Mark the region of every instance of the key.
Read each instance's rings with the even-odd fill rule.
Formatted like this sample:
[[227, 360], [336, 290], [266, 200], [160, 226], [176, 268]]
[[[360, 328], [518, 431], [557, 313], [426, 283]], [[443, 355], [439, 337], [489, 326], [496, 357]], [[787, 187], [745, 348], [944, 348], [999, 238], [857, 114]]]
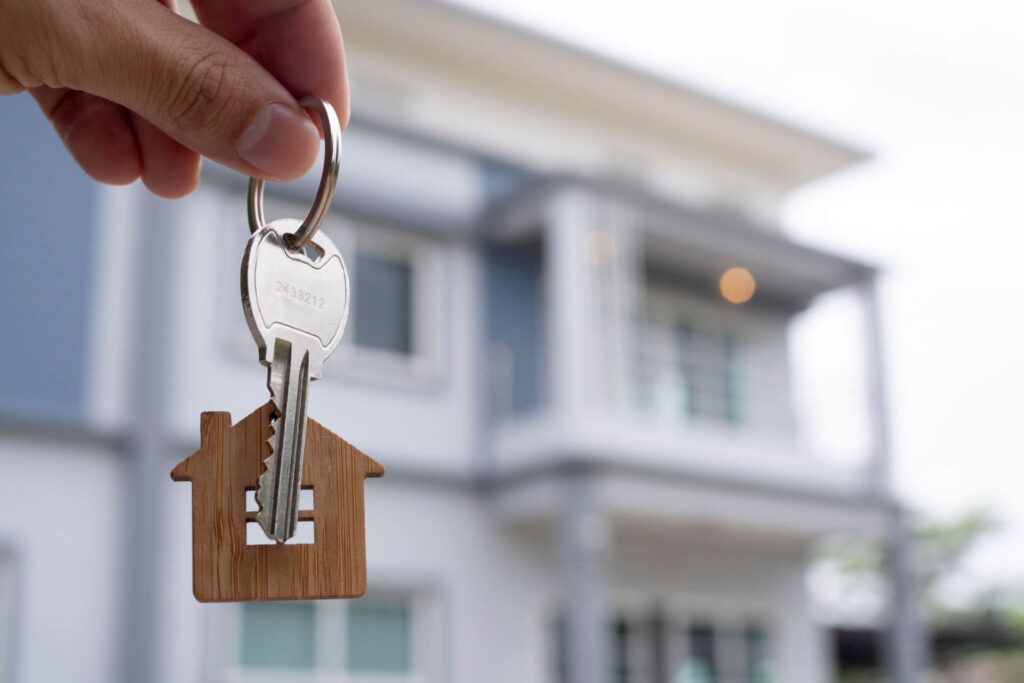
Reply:
[[242, 265], [242, 299], [247, 321], [259, 349], [260, 361], [268, 367], [268, 387], [274, 407], [269, 455], [265, 461], [266, 468], [258, 480], [256, 499], [259, 506], [256, 519], [267, 536], [281, 543], [292, 537], [296, 530], [307, 412], [307, 395], [310, 382], [320, 377], [323, 364], [339, 343], [346, 324], [349, 305], [349, 283], [345, 263], [333, 242], [321, 232], [302, 250], [292, 251], [287, 248], [284, 236], [295, 232], [301, 223], [297, 220], [283, 219], [269, 224], [254, 233], [247, 245]]

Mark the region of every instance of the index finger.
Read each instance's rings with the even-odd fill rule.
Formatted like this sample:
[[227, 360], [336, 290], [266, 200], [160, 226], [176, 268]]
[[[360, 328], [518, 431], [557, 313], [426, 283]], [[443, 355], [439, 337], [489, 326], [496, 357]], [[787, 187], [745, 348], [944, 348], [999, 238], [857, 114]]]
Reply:
[[331, 0], [193, 0], [192, 4], [201, 24], [242, 48], [283, 84], [297, 99], [305, 95], [315, 95], [327, 100], [335, 107], [343, 128], [347, 125], [349, 117], [348, 85], [341, 30]]

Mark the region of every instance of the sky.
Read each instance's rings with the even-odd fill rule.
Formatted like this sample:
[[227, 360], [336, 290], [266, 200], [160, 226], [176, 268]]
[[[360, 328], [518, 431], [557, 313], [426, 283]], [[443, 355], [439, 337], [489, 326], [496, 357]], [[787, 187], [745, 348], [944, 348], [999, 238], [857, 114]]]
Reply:
[[1002, 529], [983, 542], [971, 558], [964, 580], [979, 587], [992, 583], [1024, 583], [1024, 307], [1019, 298], [1024, 289], [1024, 195], [1019, 188], [1024, 171], [1024, 4], [1008, 0], [965, 3], [936, 0], [862, 0], [856, 3], [815, 0], [719, 0], [715, 2], [567, 0], [459, 0], [464, 3], [669, 76], [871, 150], [868, 161], [797, 190], [784, 202], [780, 219], [793, 238], [874, 262], [883, 268], [882, 294], [898, 492], [917, 510], [942, 519], [982, 506], [1002, 521]]

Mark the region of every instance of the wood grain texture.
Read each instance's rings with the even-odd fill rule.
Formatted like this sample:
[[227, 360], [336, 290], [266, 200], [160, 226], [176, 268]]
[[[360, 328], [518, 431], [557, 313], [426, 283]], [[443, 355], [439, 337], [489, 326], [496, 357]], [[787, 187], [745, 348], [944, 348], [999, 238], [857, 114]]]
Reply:
[[201, 415], [201, 448], [172, 469], [171, 476], [174, 481], [191, 481], [193, 485], [193, 564], [195, 597], [202, 602], [335, 598], [360, 597], [366, 589], [364, 478], [384, 476], [384, 467], [310, 418], [308, 424], [301, 480], [303, 488], [313, 488], [313, 510], [300, 512], [300, 520], [313, 520], [315, 541], [311, 544], [246, 545], [246, 524], [255, 519], [255, 512], [246, 512], [246, 490], [254, 490], [269, 450], [271, 407], [269, 402], [233, 426], [228, 412], [208, 412]]

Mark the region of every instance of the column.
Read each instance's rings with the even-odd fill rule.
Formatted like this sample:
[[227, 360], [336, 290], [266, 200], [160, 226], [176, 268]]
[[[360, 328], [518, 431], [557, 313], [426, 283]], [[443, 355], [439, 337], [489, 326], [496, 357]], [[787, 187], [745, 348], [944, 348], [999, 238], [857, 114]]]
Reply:
[[[885, 537], [886, 574], [890, 590], [890, 602], [881, 644], [888, 679], [894, 683], [920, 683], [927, 670], [927, 631], [920, 609], [913, 559], [913, 541], [911, 525], [906, 511], [897, 503], [892, 503], [887, 515]], [[873, 448], [868, 476], [872, 491], [882, 500], [889, 501], [893, 497], [891, 475], [891, 440], [888, 397], [886, 387], [886, 370], [877, 277], [873, 273], [857, 286], [864, 313], [865, 341]]]
[[608, 562], [611, 533], [609, 521], [596, 500], [594, 472], [588, 468], [580, 467], [564, 473], [562, 483], [562, 507], [560, 525], [561, 580], [564, 623], [564, 650], [567, 675], [562, 683], [607, 683], [611, 681], [610, 613], [608, 595]]
[[868, 397], [872, 437], [871, 441], [872, 447], [868, 472], [869, 484], [877, 495], [887, 498], [891, 485], [891, 466], [890, 459], [891, 441], [889, 419], [889, 408], [886, 384], [886, 367], [882, 334], [881, 312], [878, 295], [877, 276], [873, 273], [856, 286], [863, 311]]
[[544, 213], [544, 278], [546, 305], [546, 328], [548, 344], [548, 371], [547, 398], [555, 418], [565, 432], [575, 431], [584, 418], [590, 341], [589, 249], [588, 234], [593, 219], [587, 197], [579, 192], [568, 190], [552, 197]]
[[914, 568], [911, 524], [906, 510], [896, 504], [889, 513], [886, 543], [886, 568], [890, 591], [886, 631], [883, 635], [881, 650], [884, 654], [887, 680], [897, 683], [923, 683], [928, 667], [929, 652], [928, 633], [922, 615]]

